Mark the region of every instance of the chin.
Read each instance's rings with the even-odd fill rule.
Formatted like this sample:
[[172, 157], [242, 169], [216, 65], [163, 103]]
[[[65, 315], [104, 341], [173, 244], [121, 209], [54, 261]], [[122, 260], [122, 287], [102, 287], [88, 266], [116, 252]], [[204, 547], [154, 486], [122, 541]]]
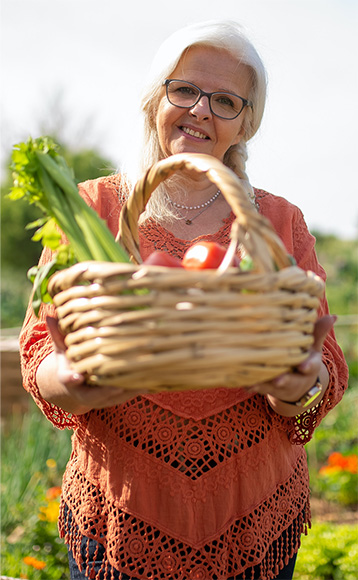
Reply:
[[184, 144], [181, 144], [176, 146], [172, 148], [170, 153], [168, 154], [171, 155], [182, 153], [198, 153], [215, 156], [211, 150], [207, 147], [205, 147], [205, 144], [197, 143], [188, 143]]

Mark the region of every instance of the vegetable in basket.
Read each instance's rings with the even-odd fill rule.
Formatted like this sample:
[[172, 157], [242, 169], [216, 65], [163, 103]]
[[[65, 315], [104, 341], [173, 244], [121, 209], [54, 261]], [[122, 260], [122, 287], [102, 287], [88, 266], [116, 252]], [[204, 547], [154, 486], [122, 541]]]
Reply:
[[[50, 302], [51, 299], [47, 292], [47, 283], [49, 278], [55, 271], [66, 268], [76, 262], [89, 260], [119, 262], [130, 262], [126, 252], [115, 240], [107, 225], [98, 215], [80, 196], [72, 171], [58, 151], [58, 146], [48, 136], [35, 139], [29, 138], [28, 141], [15, 145], [12, 154], [13, 185], [9, 197], [14, 200], [25, 198], [31, 204], [36, 204], [45, 216], [26, 226], [29, 228], [38, 227], [32, 239], [56, 252], [53, 262], [44, 266], [31, 268], [28, 275], [34, 286], [33, 308], [37, 315], [41, 302]], [[61, 244], [61, 229], [69, 241], [69, 245]]]
[[[203, 241], [192, 245], [186, 252], [183, 258], [183, 267], [190, 270], [211, 269], [215, 269], [219, 267], [225, 256], [227, 251], [225, 247], [215, 242], [207, 242]], [[240, 262], [239, 258], [235, 256], [233, 266], [239, 266]]]
[[142, 262], [146, 265], [150, 265], [166, 267], [177, 268], [182, 268], [183, 266], [182, 262], [180, 259], [173, 256], [163, 251], [154, 251]]

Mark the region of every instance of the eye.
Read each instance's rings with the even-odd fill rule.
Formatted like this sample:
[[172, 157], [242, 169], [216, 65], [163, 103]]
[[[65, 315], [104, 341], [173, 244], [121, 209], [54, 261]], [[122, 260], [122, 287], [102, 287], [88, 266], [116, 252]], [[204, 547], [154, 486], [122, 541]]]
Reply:
[[175, 92], [179, 93], [183, 95], [195, 95], [197, 94], [197, 90], [196, 90], [192, 87], [188, 85], [182, 85], [178, 86], [175, 86], [174, 88]]
[[225, 107], [229, 107], [235, 109], [235, 104], [232, 98], [231, 99], [228, 95], [222, 94], [224, 95], [217, 95], [215, 98], [215, 102], [216, 102], [220, 105]]

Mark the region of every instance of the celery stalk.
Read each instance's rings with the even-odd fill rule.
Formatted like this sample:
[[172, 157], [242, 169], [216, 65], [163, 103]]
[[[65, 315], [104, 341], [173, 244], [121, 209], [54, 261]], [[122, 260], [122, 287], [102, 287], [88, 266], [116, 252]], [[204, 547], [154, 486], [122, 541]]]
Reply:
[[60, 166], [54, 159], [45, 153], [36, 151], [37, 158], [40, 163], [65, 194], [68, 205], [73, 214], [75, 219], [85, 238], [88, 246], [92, 255], [92, 260], [105, 261], [129, 262], [129, 257], [123, 249], [115, 240], [104, 221], [98, 215], [93, 209], [89, 207], [79, 194], [77, 186], [71, 176], [69, 169], [65, 169], [64, 165]]
[[68, 211], [65, 211], [65, 200], [62, 191], [51, 180], [48, 174], [40, 166], [39, 171], [39, 178], [42, 185], [47, 194], [48, 203], [52, 215], [59, 226], [66, 235], [74, 250], [75, 255], [79, 261], [85, 261], [93, 259], [85, 239], [78, 236], [78, 226], [72, 213]]
[[[50, 138], [42, 137], [34, 140], [30, 138], [26, 143], [20, 143], [14, 147], [12, 156], [13, 186], [9, 195], [14, 200], [24, 198], [30, 203], [37, 204], [46, 218], [38, 222], [42, 225], [35, 235], [36, 239], [41, 239], [43, 245], [55, 250], [55, 257], [51, 267], [44, 274], [39, 270], [38, 275], [31, 269], [30, 279], [34, 282], [37, 303], [35, 311], [38, 312], [40, 294], [44, 301], [48, 301], [47, 286], [48, 277], [58, 269], [62, 269], [78, 261], [94, 260], [98, 261], [129, 262], [129, 257], [126, 252], [116, 241], [106, 224], [93, 209], [89, 207], [80, 195], [71, 170], [59, 154], [57, 145]], [[69, 242], [69, 251], [65, 252], [63, 246], [53, 233], [55, 227], [52, 222], [65, 234]]]

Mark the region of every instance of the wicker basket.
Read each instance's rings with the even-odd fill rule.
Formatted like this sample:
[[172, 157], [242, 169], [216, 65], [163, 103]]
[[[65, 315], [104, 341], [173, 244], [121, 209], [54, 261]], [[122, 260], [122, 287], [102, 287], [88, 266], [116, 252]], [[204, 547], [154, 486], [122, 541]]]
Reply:
[[[219, 386], [238, 387], [269, 380], [303, 361], [313, 341], [312, 333], [324, 287], [323, 281], [312, 272], [306, 272], [295, 266], [268, 221], [255, 210], [236, 175], [219, 161], [209, 156], [196, 154], [178, 154], [155, 164], [138, 183], [122, 211], [118, 239], [131, 255], [133, 264], [89, 262], [81, 263], [55, 274], [50, 280], [49, 289], [56, 307], [61, 329], [66, 334], [67, 354], [74, 369], [86, 375], [89, 384], [113, 385], [128, 389], [144, 388], [150, 391], [210, 388]], [[138, 219], [152, 193], [160, 183], [179, 170], [204, 174], [219, 187], [236, 215], [231, 232], [231, 242], [220, 270], [188, 271], [184, 269], [142, 265], [139, 252]], [[242, 272], [230, 265], [239, 244], [251, 255], [255, 265], [255, 271]]]

